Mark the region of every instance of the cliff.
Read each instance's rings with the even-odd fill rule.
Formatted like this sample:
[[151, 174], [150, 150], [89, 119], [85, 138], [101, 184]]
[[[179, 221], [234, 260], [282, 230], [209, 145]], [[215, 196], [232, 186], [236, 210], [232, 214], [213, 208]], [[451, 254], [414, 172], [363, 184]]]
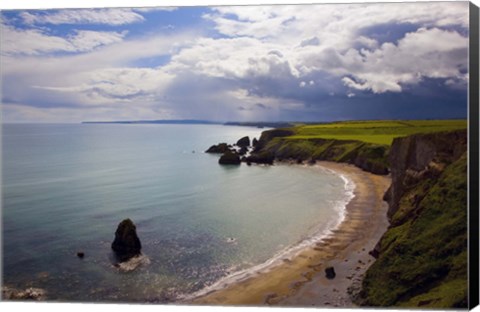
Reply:
[[390, 149], [389, 159], [392, 183], [385, 196], [389, 206], [388, 214], [391, 224], [376, 247], [377, 260], [367, 271], [358, 303], [365, 306], [397, 306], [431, 308], [467, 308], [467, 152], [467, 130], [457, 131], [415, 135], [395, 139]]
[[388, 146], [351, 140], [322, 139], [318, 138], [312, 139], [293, 139], [289, 137], [294, 133], [288, 129], [276, 129], [263, 132], [257, 144], [250, 160], [252, 162], [257, 162], [258, 159], [262, 159], [261, 155], [269, 155], [279, 161], [286, 160], [292, 160], [298, 162], [308, 161], [309, 162], [314, 162], [318, 160], [324, 160], [354, 164], [356, 166], [366, 171], [376, 174], [388, 174]]

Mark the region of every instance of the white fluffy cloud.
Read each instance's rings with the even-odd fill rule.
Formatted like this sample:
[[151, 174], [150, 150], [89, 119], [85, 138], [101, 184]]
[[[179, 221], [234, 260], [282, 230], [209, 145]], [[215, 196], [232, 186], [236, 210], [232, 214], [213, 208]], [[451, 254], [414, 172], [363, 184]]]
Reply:
[[[275, 49], [283, 58], [280, 64], [287, 64], [291, 75], [300, 78], [313, 72], [325, 72], [339, 77], [350, 88], [361, 90], [370, 90], [377, 93], [402, 91], [402, 84], [418, 83], [423, 78], [442, 78], [463, 79], [464, 75], [463, 70], [467, 62], [468, 39], [454, 30], [449, 31], [438, 28], [445, 26], [468, 27], [468, 12], [466, 3], [415, 3], [387, 4], [363, 4], [297, 6], [223, 7], [217, 8], [215, 13], [205, 15], [205, 18], [215, 22], [217, 31], [226, 35], [244, 43], [226, 58], [221, 56], [218, 63], [212, 64], [204, 60], [200, 61], [209, 65], [205, 72], [216, 70], [216, 75], [231, 73], [262, 72], [258, 64], [268, 68], [269, 61], [264, 56], [269, 49]], [[382, 43], [361, 33], [362, 30], [384, 24], [399, 25], [406, 24], [424, 26], [414, 31], [406, 34], [396, 42]], [[198, 46], [191, 50], [201, 52]], [[222, 44], [217, 39], [214, 45]], [[248, 50], [248, 58], [243, 54]]]
[[31, 25], [36, 24], [51, 24], [55, 25], [62, 24], [97, 24], [120, 25], [144, 21], [144, 17], [131, 9], [124, 9], [116, 8], [114, 9], [69, 9], [43, 13], [22, 12], [20, 15], [24, 22]]
[[347, 61], [345, 68], [356, 80], [346, 77], [341, 80], [349, 87], [360, 90], [371, 90], [375, 93], [381, 93], [389, 91], [398, 92], [402, 90], [402, 84], [416, 84], [423, 78], [452, 78], [458, 80], [466, 79], [464, 72], [466, 69], [468, 53], [468, 39], [455, 32], [441, 30], [436, 28], [430, 29], [422, 28], [413, 33], [409, 33], [396, 44], [390, 43], [385, 43], [379, 48], [373, 51], [364, 50], [360, 52], [356, 52], [355, 61], [349, 64], [363, 64], [360, 68], [350, 70]]
[[279, 46], [272, 44], [267, 44], [255, 38], [230, 38], [222, 39], [200, 38], [190, 46], [183, 49], [177, 54], [172, 57], [172, 62], [166, 68], [177, 71], [186, 70], [191, 71], [197, 74], [202, 74], [213, 77], [240, 78], [267, 75], [273, 77], [287, 75], [291, 74], [291, 69], [288, 63], [283, 59], [283, 55], [275, 49]]
[[37, 55], [55, 52], [83, 52], [90, 51], [100, 46], [121, 42], [126, 34], [126, 32], [110, 32], [77, 30], [74, 34], [64, 37], [49, 35], [45, 31], [38, 29], [15, 29], [14, 27], [2, 24], [2, 34], [0, 52], [4, 55], [20, 54], [27, 55]]

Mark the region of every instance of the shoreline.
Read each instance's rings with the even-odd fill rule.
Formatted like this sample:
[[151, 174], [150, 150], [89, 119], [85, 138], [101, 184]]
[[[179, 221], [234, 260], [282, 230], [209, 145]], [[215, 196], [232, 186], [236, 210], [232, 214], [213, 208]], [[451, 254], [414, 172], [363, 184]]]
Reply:
[[[268, 270], [260, 270], [254, 275], [241, 278], [218, 289], [214, 289], [194, 298], [179, 302], [197, 305], [272, 305], [305, 307], [310, 306], [327, 306], [350, 307], [355, 305], [350, 300], [349, 287], [358, 288], [361, 282], [361, 277], [374, 260], [368, 253], [377, 243], [388, 227], [387, 212], [387, 203], [383, 201], [383, 196], [390, 183], [390, 177], [374, 175], [366, 172], [352, 165], [323, 161], [317, 163], [313, 168], [331, 170], [353, 182], [355, 186], [354, 196], [345, 207], [343, 220], [332, 230], [330, 235], [326, 235], [317, 242], [300, 250], [290, 259], [285, 259], [279, 264], [271, 266]], [[333, 266], [337, 276], [331, 280], [326, 279], [324, 269], [328, 266]]]

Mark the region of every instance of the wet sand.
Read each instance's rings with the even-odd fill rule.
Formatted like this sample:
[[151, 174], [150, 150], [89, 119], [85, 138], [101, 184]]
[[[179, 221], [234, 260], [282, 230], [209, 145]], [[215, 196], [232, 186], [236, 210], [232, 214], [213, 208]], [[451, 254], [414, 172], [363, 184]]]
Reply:
[[[188, 302], [197, 305], [272, 305], [305, 307], [309, 306], [338, 307], [350, 307], [354, 306], [350, 298], [349, 289], [359, 289], [362, 277], [366, 270], [373, 262], [374, 258], [367, 253], [374, 247], [388, 227], [388, 221], [386, 216], [387, 204], [382, 200], [383, 195], [390, 184], [390, 178], [371, 174], [351, 165], [329, 162], [317, 162], [318, 166], [334, 170], [346, 176], [355, 183], [354, 198], [347, 204], [345, 219], [333, 233], [333, 235], [320, 241], [314, 245], [303, 250], [291, 259], [285, 259], [281, 264], [232, 284], [227, 285], [223, 288], [209, 293]], [[325, 268], [333, 265], [336, 275], [335, 279], [326, 279], [325, 274]]]

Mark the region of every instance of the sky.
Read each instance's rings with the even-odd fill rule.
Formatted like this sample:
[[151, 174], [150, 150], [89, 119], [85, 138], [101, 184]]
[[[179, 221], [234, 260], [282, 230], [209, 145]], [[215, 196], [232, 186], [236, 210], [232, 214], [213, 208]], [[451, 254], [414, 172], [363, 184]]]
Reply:
[[2, 10], [0, 17], [0, 62], [2, 113], [3, 122], [69, 122], [123, 120], [198, 119], [221, 121], [323, 121], [365, 119], [408, 119], [467, 118], [468, 58], [468, 2], [428, 2], [424, 3], [376, 3], [250, 6], [67, 9], [43, 10]]

